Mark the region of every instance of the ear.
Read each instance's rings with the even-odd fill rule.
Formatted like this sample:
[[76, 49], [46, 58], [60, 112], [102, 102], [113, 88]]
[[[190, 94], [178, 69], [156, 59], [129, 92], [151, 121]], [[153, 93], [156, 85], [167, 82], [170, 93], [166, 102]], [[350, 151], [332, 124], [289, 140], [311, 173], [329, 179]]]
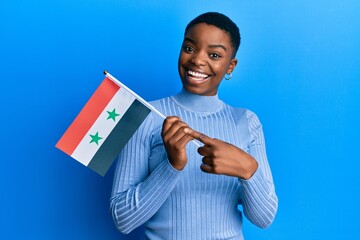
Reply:
[[238, 62], [239, 61], [235, 58], [234, 58], [232, 59], [231, 60], [229, 66], [226, 72], [229, 73], [233, 72], [233, 71], [235, 68]]

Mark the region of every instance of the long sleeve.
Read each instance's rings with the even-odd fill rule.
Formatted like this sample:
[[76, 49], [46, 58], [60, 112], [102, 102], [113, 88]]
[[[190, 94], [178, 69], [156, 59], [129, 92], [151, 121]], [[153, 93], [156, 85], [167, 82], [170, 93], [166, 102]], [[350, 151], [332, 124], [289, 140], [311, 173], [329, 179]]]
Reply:
[[115, 172], [113, 188], [110, 206], [112, 214], [116, 226], [122, 233], [128, 233], [148, 220], [155, 214], [167, 198], [173, 189], [181, 173], [173, 168], [167, 159], [163, 148], [159, 148], [155, 154], [158, 156], [163, 156], [158, 165], [150, 172], [149, 157], [152, 152], [151, 145], [152, 131], [154, 128], [153, 117], [151, 113], [119, 155], [117, 168]]
[[[188, 93], [184, 90], [176, 96], [158, 100], [150, 103], [166, 116], [178, 116], [192, 128], [209, 136], [231, 143], [248, 152], [259, 162], [259, 167], [252, 177], [246, 181], [231, 176], [208, 174], [201, 171], [202, 156], [198, 154], [196, 145], [189, 143], [186, 147], [188, 162], [185, 168], [181, 172], [174, 169], [168, 161], [166, 152], [161, 135], [163, 120], [154, 113], [150, 114], [119, 155], [117, 168], [116, 168], [110, 206], [115, 225], [122, 233], [128, 233], [139, 226], [144, 225], [146, 239], [224, 239], [243, 240], [242, 227], [242, 212], [252, 222], [261, 227], [267, 227], [273, 221], [277, 207], [277, 200], [270, 170], [266, 157], [264, 139], [261, 126], [255, 114], [245, 109], [235, 108], [225, 104], [215, 96], [202, 96]], [[239, 211], [239, 204], [243, 205], [243, 211]]]
[[271, 172], [268, 162], [265, 149], [265, 144], [262, 127], [256, 115], [250, 111], [247, 111], [248, 126], [251, 138], [250, 153], [258, 162], [258, 169], [250, 179], [246, 180], [240, 180], [243, 187], [242, 200], [243, 210], [246, 217], [254, 224], [262, 228], [270, 226], [274, 219], [278, 205], [278, 198], [277, 198]]

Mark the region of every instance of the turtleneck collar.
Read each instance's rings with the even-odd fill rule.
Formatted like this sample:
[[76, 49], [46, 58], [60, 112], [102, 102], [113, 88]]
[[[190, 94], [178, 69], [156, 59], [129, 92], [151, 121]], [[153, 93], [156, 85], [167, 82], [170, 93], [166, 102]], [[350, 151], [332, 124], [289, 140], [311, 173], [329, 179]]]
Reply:
[[182, 88], [181, 92], [176, 95], [172, 97], [175, 102], [181, 106], [191, 111], [197, 112], [208, 113], [216, 112], [216, 111], [220, 110], [223, 105], [223, 102], [219, 99], [217, 94], [213, 96], [205, 96], [194, 94], [189, 92], [183, 88]]

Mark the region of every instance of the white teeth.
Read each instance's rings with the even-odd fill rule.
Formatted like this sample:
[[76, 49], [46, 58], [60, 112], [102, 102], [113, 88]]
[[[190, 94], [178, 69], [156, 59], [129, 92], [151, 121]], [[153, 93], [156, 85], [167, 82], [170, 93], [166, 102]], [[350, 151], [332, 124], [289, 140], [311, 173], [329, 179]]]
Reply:
[[188, 73], [190, 75], [197, 77], [205, 78], [209, 76], [208, 75], [197, 72], [196, 72], [189, 70]]

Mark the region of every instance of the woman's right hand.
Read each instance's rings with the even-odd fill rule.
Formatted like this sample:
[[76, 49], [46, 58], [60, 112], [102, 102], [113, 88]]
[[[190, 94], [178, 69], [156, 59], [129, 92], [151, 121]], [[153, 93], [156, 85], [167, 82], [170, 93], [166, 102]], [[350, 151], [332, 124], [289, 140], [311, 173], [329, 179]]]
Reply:
[[189, 141], [193, 140], [193, 137], [185, 133], [184, 129], [189, 129], [188, 125], [184, 122], [178, 117], [174, 116], [168, 116], [164, 121], [162, 129], [162, 136], [167, 155], [170, 162], [174, 168], [180, 171], [185, 167], [187, 163], [186, 146]]

